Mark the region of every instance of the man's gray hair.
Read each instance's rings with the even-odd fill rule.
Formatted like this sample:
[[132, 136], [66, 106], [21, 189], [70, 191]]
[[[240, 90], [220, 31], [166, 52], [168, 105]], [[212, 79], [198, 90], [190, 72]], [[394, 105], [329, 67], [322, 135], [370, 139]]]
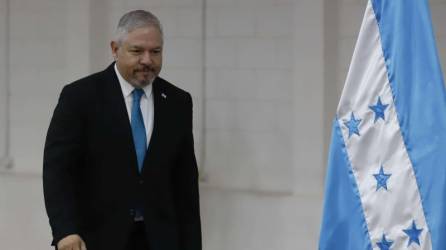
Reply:
[[163, 37], [163, 33], [161, 24], [159, 20], [155, 15], [148, 11], [142, 10], [133, 10], [123, 15], [119, 21], [117, 28], [115, 32], [115, 38], [114, 36], [115, 41], [120, 45], [127, 35], [129, 33], [135, 29], [143, 27], [152, 26], [156, 28], [160, 31], [162, 37]]

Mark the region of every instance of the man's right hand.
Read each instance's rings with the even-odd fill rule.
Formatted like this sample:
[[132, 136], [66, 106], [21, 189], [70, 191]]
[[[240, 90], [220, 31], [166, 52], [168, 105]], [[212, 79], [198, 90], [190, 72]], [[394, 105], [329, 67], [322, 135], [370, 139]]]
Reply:
[[71, 234], [73, 235], [69, 235], [61, 239], [57, 244], [57, 249], [60, 250], [87, 250], [85, 243], [80, 236], [76, 234]]

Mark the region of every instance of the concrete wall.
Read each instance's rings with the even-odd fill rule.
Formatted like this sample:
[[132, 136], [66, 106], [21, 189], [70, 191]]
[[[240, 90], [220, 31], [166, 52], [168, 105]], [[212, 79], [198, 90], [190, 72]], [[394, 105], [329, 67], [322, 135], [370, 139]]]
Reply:
[[9, 64], [9, 58], [8, 54], [9, 48], [9, 41], [8, 32], [9, 26], [8, 19], [9, 21], [8, 12], [8, 1], [2, 0], [0, 2], [0, 165], [4, 167], [7, 163], [7, 159], [4, 158], [9, 153], [7, 152], [9, 143], [8, 138], [9, 133], [7, 128], [8, 126], [8, 116], [9, 118], [8, 109], [8, 92], [9, 72], [8, 68]]
[[[161, 18], [165, 33], [165, 63], [161, 76], [192, 93], [194, 100], [194, 132], [202, 179], [201, 194], [204, 245], [207, 250], [225, 250], [316, 249], [320, 222], [325, 164], [332, 120], [347, 71], [366, 4], [365, 0], [209, 0], [133, 0], [129, 1], [113, 0], [0, 0], [0, 159], [9, 150], [13, 161], [12, 169], [0, 168], [0, 241], [3, 249], [14, 250], [29, 249], [49, 249], [50, 232], [43, 204], [41, 177], [42, 153], [45, 134], [58, 95], [63, 85], [85, 75], [105, 68], [111, 61], [109, 42], [118, 19], [127, 10], [138, 8], [150, 9]], [[431, 0], [431, 8], [442, 62], [446, 62], [446, 0]], [[9, 124], [11, 133], [4, 133]]]

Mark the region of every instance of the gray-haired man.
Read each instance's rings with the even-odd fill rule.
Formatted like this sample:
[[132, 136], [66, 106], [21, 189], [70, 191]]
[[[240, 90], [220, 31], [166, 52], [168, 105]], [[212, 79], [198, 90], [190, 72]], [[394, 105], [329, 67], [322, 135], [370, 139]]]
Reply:
[[107, 69], [67, 85], [63, 89], [49, 127], [45, 146], [43, 176], [45, 203], [53, 234], [53, 243], [59, 250], [104, 249], [129, 250], [201, 250], [201, 228], [200, 223], [197, 167], [194, 152], [192, 130], [192, 100], [190, 94], [172, 85], [158, 76], [162, 66], [163, 36], [159, 20], [148, 11], [136, 10], [126, 14], [120, 19], [115, 37], [111, 43], [111, 48], [115, 61]]

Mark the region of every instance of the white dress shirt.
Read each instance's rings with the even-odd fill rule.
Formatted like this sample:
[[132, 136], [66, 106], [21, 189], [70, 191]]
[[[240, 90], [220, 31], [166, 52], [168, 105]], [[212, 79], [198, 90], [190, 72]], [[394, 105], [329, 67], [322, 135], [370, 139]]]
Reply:
[[[152, 91], [152, 87], [153, 79], [150, 84], [143, 88], [144, 94], [141, 98], [140, 106], [144, 122], [145, 130], [146, 130], [147, 146], [148, 148], [151, 137], [153, 129], [154, 121], [154, 105]], [[129, 83], [124, 79], [117, 68], [115, 63], [114, 68], [118, 78], [121, 88], [125, 101], [129, 122], [131, 122], [131, 114], [133, 97], [132, 92], [135, 88]]]

